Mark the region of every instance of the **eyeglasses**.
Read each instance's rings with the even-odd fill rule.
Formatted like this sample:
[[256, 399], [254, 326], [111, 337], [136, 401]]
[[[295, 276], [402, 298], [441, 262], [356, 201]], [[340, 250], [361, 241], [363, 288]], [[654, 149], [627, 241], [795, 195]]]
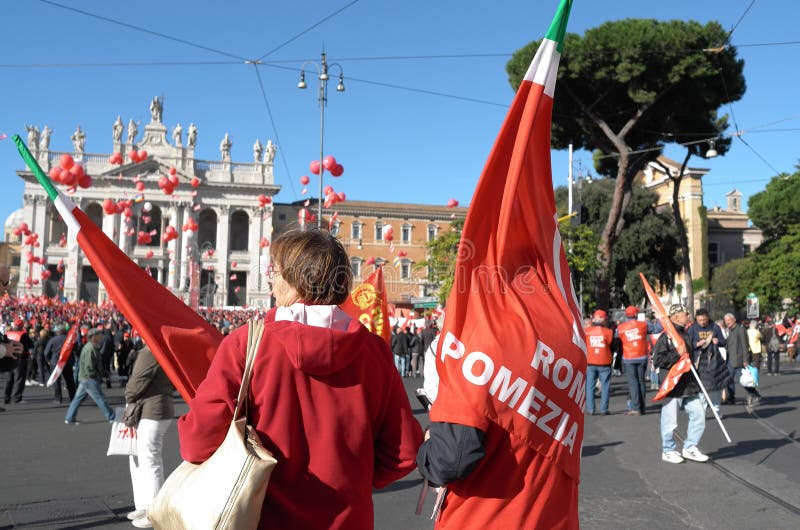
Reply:
[[280, 276], [281, 275], [280, 271], [276, 270], [274, 264], [271, 263], [268, 268], [266, 274], [269, 280], [273, 280], [276, 276]]

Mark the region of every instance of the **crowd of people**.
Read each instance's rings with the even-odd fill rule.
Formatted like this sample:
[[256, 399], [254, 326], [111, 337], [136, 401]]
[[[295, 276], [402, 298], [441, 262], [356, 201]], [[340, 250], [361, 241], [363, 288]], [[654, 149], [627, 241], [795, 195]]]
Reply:
[[[756, 384], [744, 384], [743, 371], [759, 373], [778, 377], [782, 356], [790, 363], [796, 363], [798, 338], [800, 334], [800, 314], [794, 318], [787, 316], [776, 322], [771, 316], [741, 322], [730, 312], [717, 322], [712, 321], [708, 311], [702, 307], [696, 310], [693, 317], [682, 304], [674, 304], [669, 309], [669, 318], [692, 361], [697, 377], [690, 371], [685, 372], [661, 402], [662, 460], [677, 464], [687, 459], [704, 463], [709, 458], [697, 447], [703, 434], [707, 409], [711, 408], [717, 416], [722, 417], [721, 405], [737, 403], [736, 390], [738, 385], [746, 392], [745, 405], [756, 406], [762, 400]], [[624, 372], [628, 383], [627, 414], [633, 416], [646, 414], [645, 397], [648, 380], [650, 389], [657, 389], [672, 366], [681, 361], [680, 348], [665, 332], [660, 322], [654, 318], [647, 319], [644, 310], [630, 305], [619, 322], [610, 322], [606, 311], [599, 309], [584, 323], [587, 341], [586, 413], [608, 415], [611, 374], [618, 370]], [[685, 411], [689, 417], [687, 436], [681, 452], [677, 451], [673, 436], [679, 408]], [[599, 388], [600, 398], [599, 412], [596, 406], [596, 392]]]

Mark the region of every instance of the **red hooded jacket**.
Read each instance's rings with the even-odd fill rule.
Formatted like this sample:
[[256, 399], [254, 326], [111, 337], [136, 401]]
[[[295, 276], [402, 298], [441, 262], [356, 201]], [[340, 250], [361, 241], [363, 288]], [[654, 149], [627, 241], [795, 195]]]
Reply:
[[[381, 488], [399, 479], [415, 469], [415, 459], [422, 437], [420, 425], [413, 417], [409, 401], [386, 343], [353, 319], [338, 329], [314, 326], [294, 321], [276, 321], [274, 309], [268, 313], [261, 345], [255, 359], [248, 406], [250, 419], [265, 446], [278, 460], [267, 490], [260, 529], [373, 529], [372, 487]], [[245, 324], [223, 340], [213, 360], [207, 376], [190, 405], [190, 412], [178, 420], [181, 454], [185, 460], [196, 463], [206, 460], [223, 441], [231, 421], [244, 367], [247, 333]]]

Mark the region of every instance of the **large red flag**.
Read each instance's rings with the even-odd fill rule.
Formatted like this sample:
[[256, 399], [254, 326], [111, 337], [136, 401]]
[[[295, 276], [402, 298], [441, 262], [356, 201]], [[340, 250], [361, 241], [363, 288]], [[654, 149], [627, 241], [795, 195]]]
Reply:
[[341, 305], [341, 309], [352, 317], [357, 319], [372, 332], [382, 337], [387, 343], [391, 345], [391, 332], [388, 319], [388, 307], [382, 266], [378, 266], [370, 276], [353, 290], [347, 300]]
[[660, 300], [655, 294], [643, 273], [639, 273], [647, 295], [656, 317], [661, 323], [664, 330], [680, 355], [679, 360], [670, 369], [668, 373], [655, 396], [653, 397], [653, 401], [658, 401], [664, 398], [673, 390], [684, 373], [690, 372], [692, 365], [692, 361], [687, 351], [685, 343], [678, 333], [664, 308]]
[[482, 173], [467, 214], [459, 248], [454, 283], [446, 308], [447, 313], [435, 362], [442, 382], [431, 412], [431, 420], [473, 426], [485, 431], [486, 456], [466, 479], [450, 484], [440, 523], [447, 528], [481, 527], [506, 528], [577, 528], [577, 484], [579, 477], [585, 395], [586, 350], [581, 318], [558, 228], [550, 162], [550, 130], [556, 76], [571, 0], [563, 0], [521, 84]]
[[106, 289], [111, 299], [135, 329], [139, 332], [161, 366], [187, 403], [195, 394], [196, 389], [203, 380], [222, 337], [218, 330], [213, 327], [135, 263], [118, 247], [63, 193], [56, 189], [30, 153], [19, 135], [14, 135], [14, 140], [21, 155], [40, 183], [45, 189], [68, 227], [71, 235], [76, 234], [78, 244]]

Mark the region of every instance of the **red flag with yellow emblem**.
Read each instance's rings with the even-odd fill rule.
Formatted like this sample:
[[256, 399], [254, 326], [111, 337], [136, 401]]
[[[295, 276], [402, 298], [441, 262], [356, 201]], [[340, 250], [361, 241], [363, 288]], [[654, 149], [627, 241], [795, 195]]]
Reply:
[[354, 289], [348, 298], [340, 307], [352, 317], [358, 319], [367, 329], [383, 338], [390, 345], [391, 335], [388, 317], [388, 310], [382, 266], [379, 266], [365, 281]]

